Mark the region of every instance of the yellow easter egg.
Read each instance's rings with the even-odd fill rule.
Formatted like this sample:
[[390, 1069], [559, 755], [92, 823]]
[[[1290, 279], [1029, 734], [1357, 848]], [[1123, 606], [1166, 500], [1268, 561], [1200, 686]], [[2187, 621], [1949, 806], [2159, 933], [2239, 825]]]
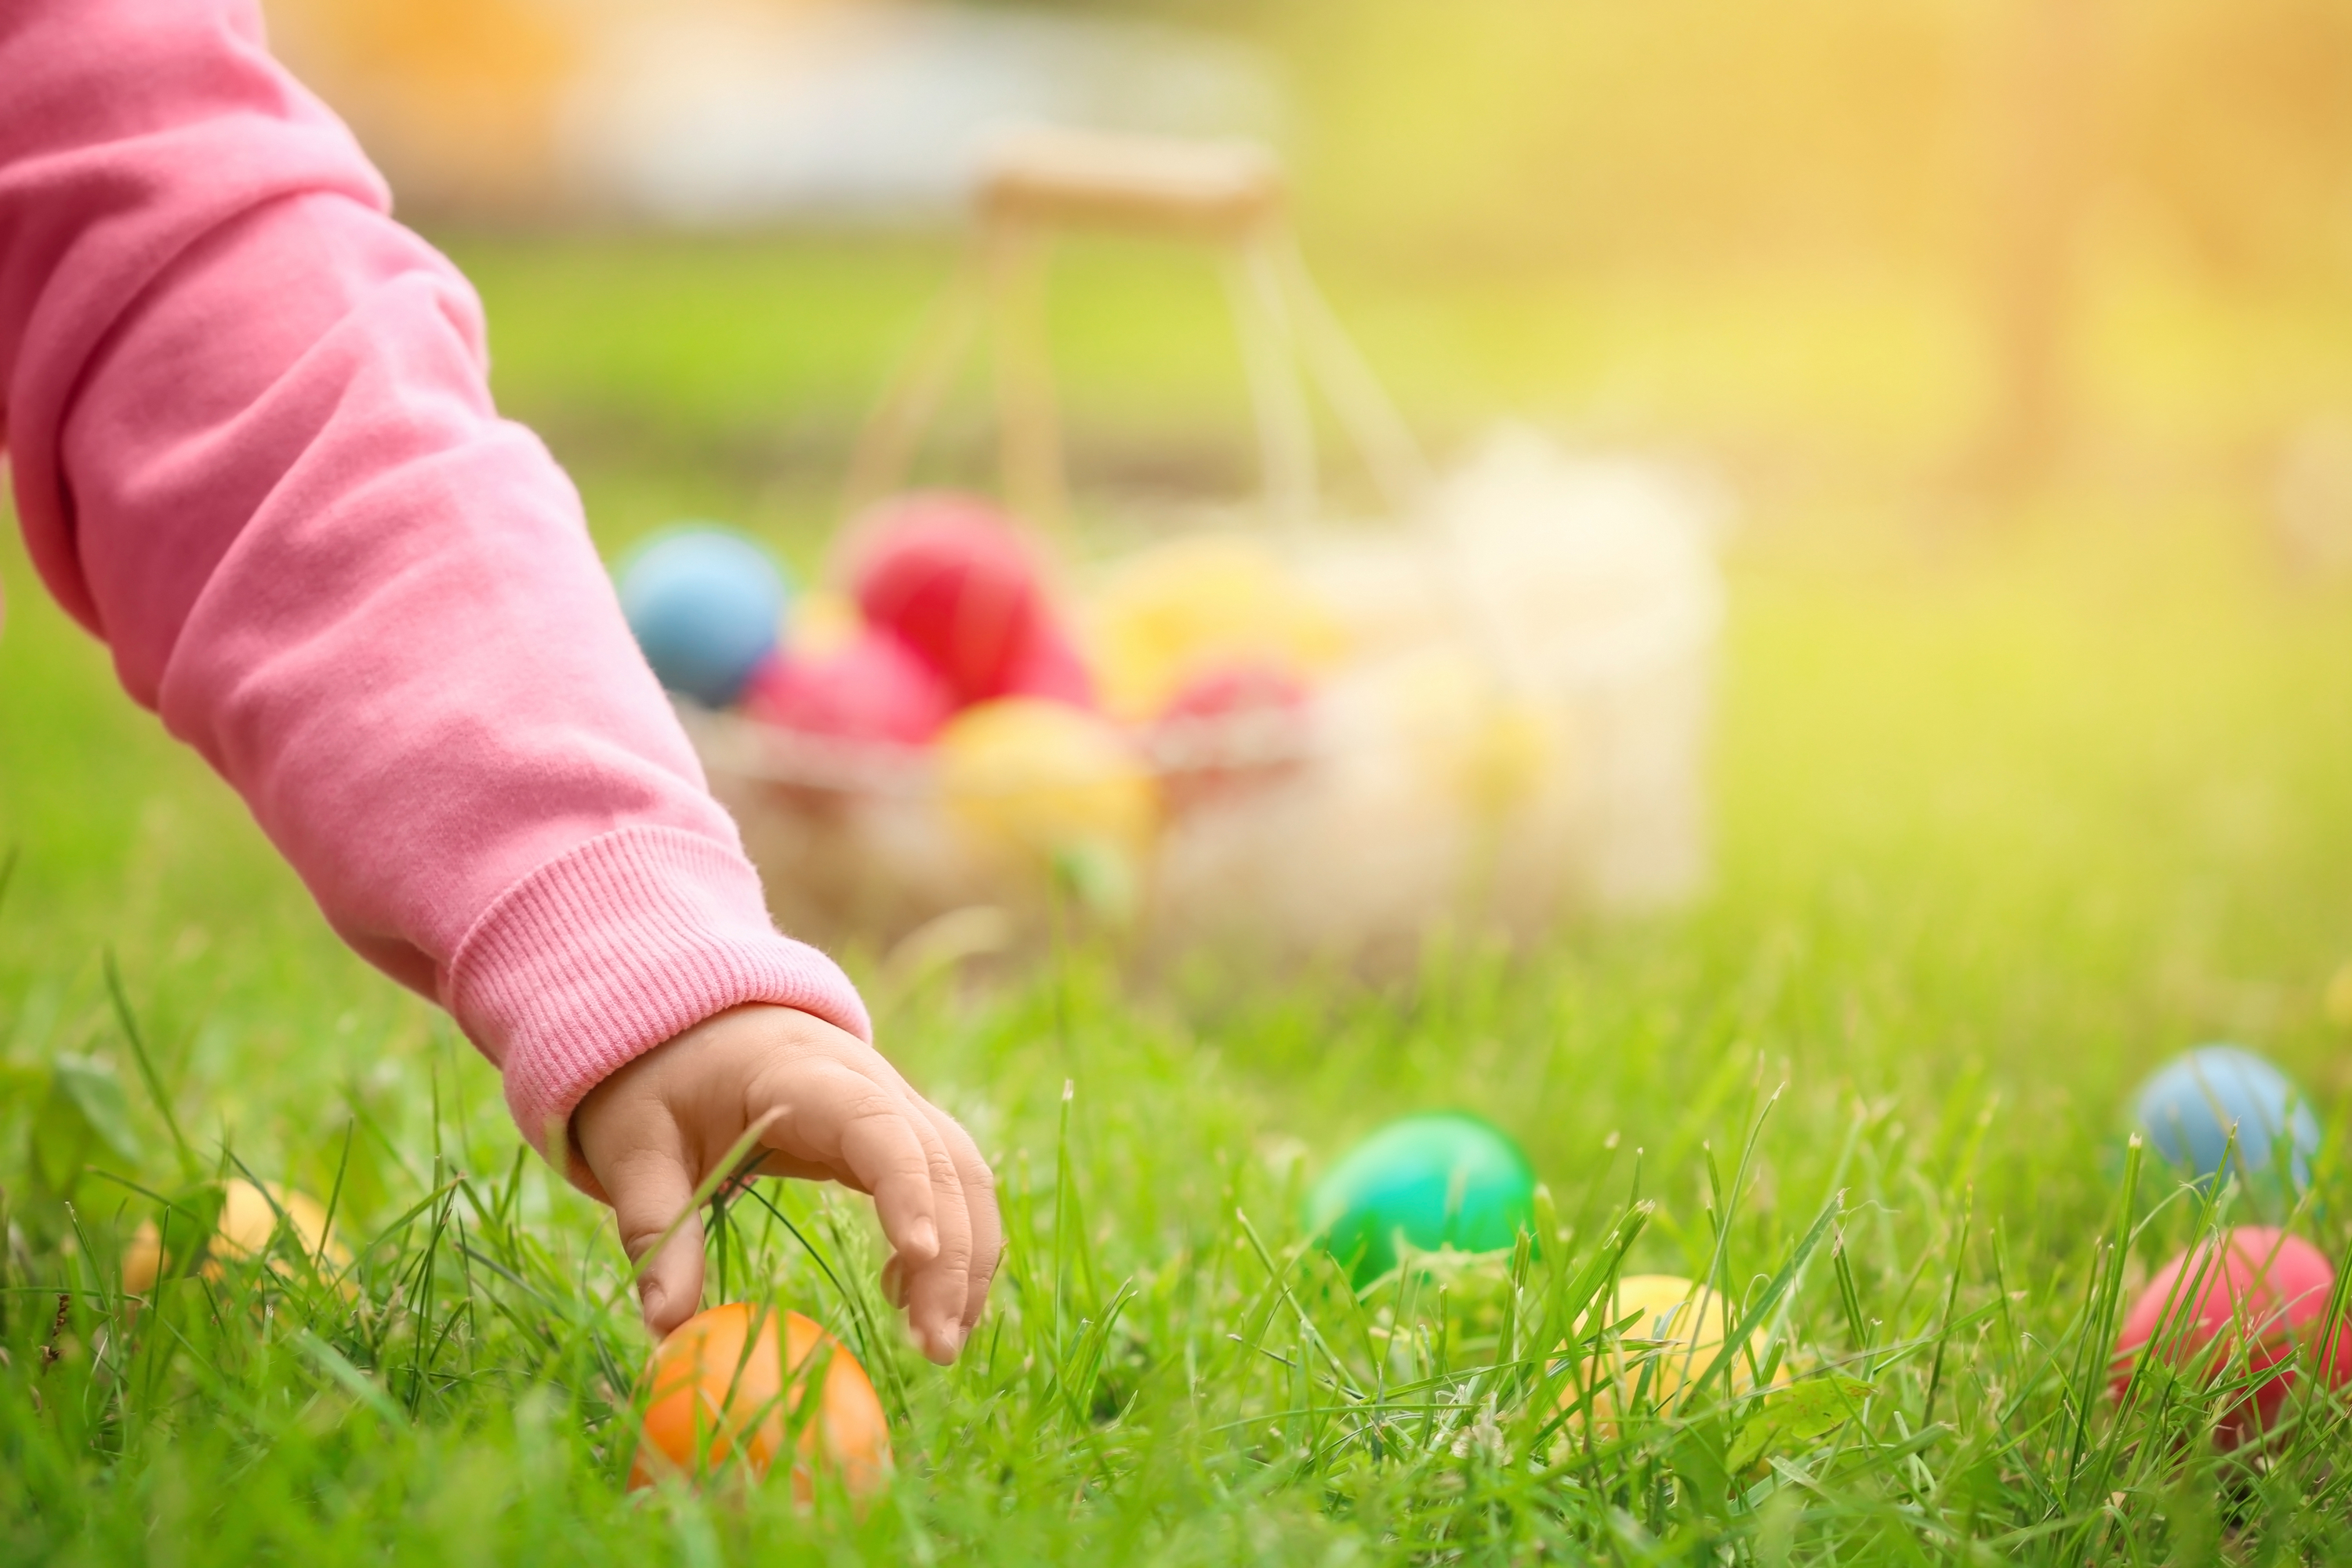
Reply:
[[1103, 700], [1110, 711], [1136, 721], [1154, 717], [1187, 681], [1217, 668], [1248, 664], [1313, 673], [1328, 668], [1348, 653], [1346, 632], [1335, 616], [1265, 548], [1245, 540], [1206, 536], [1163, 544], [1132, 557], [1093, 600], [1087, 617], [1089, 647]]
[[1501, 817], [1535, 796], [1565, 762], [1563, 727], [1557, 712], [1507, 689], [1483, 662], [1460, 648], [1438, 647], [1388, 661], [1370, 675], [1367, 687], [1380, 722], [1413, 763], [1415, 772], [1442, 798], [1483, 818]]
[[[1622, 1278], [1604, 1317], [1610, 1326], [1635, 1319], [1595, 1351], [1560, 1394], [1563, 1407], [1578, 1405], [1585, 1389], [1592, 1389], [1591, 1414], [1600, 1430], [1613, 1430], [1619, 1411], [1634, 1403], [1670, 1415], [1676, 1413], [1686, 1387], [1705, 1376], [1721, 1351], [1728, 1327], [1725, 1301], [1720, 1293], [1685, 1278], [1668, 1275], [1637, 1275]], [[1729, 1393], [1745, 1393], [1756, 1386], [1748, 1353], [1733, 1355], [1727, 1369]], [[1726, 1391], [1723, 1382], [1710, 1380], [1705, 1397], [1720, 1398]], [[1759, 1361], [1764, 1350], [1759, 1336], [1753, 1336], [1748, 1346]], [[1775, 1374], [1775, 1384], [1788, 1381], [1785, 1367]]]
[[244, 1261], [267, 1248], [277, 1228], [281, 1212], [308, 1254], [323, 1258], [322, 1266], [331, 1271], [349, 1262], [349, 1252], [329, 1233], [326, 1211], [316, 1200], [304, 1194], [271, 1182], [264, 1189], [239, 1178], [226, 1183], [223, 1208], [212, 1249], [215, 1257]]
[[[349, 1266], [351, 1252], [331, 1230], [324, 1207], [306, 1194], [272, 1183], [261, 1187], [239, 1178], [225, 1184], [220, 1215], [203, 1270], [208, 1279], [220, 1279], [222, 1260], [245, 1261], [266, 1250], [274, 1236], [281, 1211], [305, 1252], [319, 1259], [322, 1272], [332, 1274]], [[161, 1274], [165, 1261], [162, 1234], [152, 1221], [142, 1221], [125, 1246], [121, 1262], [122, 1287], [131, 1295], [149, 1294]], [[273, 1261], [272, 1268], [283, 1276], [288, 1268], [283, 1259]]]
[[1506, 698], [1492, 705], [1471, 740], [1462, 764], [1462, 787], [1473, 809], [1487, 817], [1501, 816], [1537, 795], [1546, 777], [1560, 765], [1558, 728], [1534, 703]]
[[162, 1270], [163, 1255], [160, 1231], [152, 1221], [142, 1221], [124, 1247], [121, 1269], [122, 1289], [126, 1294], [142, 1297], [151, 1290]]
[[940, 733], [936, 750], [940, 786], [950, 816], [962, 829], [991, 848], [1044, 860], [1075, 847], [1100, 845], [1136, 857], [1146, 848], [1156, 821], [1155, 784], [1125, 736], [1108, 721], [1066, 705], [1039, 699], [1013, 698], [977, 704], [954, 717]]

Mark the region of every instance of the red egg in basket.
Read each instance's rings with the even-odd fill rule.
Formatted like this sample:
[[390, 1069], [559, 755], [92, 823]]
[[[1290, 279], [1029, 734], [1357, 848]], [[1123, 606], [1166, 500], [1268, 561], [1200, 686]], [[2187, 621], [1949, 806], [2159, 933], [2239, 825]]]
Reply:
[[1205, 670], [1186, 680], [1163, 707], [1148, 737], [1149, 751], [1161, 772], [1162, 794], [1171, 809], [1180, 812], [1230, 796], [1236, 791], [1274, 780], [1295, 769], [1304, 756], [1308, 737], [1307, 689], [1297, 676], [1279, 665], [1240, 661]]
[[1085, 662], [1058, 626], [1047, 622], [1036, 628], [1029, 641], [1018, 650], [1004, 674], [1003, 696], [1047, 700], [1090, 711], [1097, 709], [1096, 685]]
[[887, 503], [866, 522], [852, 559], [851, 593], [870, 626], [895, 633], [940, 677], [959, 706], [1010, 696], [1036, 696], [1091, 705], [1091, 684], [1053, 615], [1037, 561], [1007, 518], [982, 501], [958, 495], [931, 493]]
[[784, 729], [852, 742], [924, 745], [934, 738], [956, 708], [947, 687], [927, 663], [894, 634], [870, 628], [837, 652], [822, 658], [770, 658], [754, 671], [741, 704], [750, 716]]

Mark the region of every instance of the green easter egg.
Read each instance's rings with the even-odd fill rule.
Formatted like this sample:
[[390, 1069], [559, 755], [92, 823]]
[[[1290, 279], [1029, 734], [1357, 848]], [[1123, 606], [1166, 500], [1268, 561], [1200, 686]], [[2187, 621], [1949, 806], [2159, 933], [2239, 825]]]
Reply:
[[1362, 1141], [1323, 1176], [1307, 1199], [1307, 1224], [1329, 1253], [1352, 1268], [1352, 1280], [1359, 1288], [1397, 1267], [1400, 1238], [1414, 1249], [1486, 1253], [1510, 1248], [1522, 1229], [1532, 1229], [1534, 1173], [1526, 1156], [1508, 1136], [1484, 1120], [1463, 1112], [1413, 1114], [1390, 1123]]

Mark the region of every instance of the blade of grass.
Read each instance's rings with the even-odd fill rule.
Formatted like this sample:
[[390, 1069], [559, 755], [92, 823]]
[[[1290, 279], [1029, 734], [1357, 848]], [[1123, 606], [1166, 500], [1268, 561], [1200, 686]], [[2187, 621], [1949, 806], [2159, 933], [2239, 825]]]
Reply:
[[182, 1130], [129, 1002], [113, 949], [110, 945], [102, 952], [102, 971], [117, 1022], [130, 1045], [142, 1081], [173, 1141], [184, 1181], [193, 1183], [200, 1177], [202, 1166]]

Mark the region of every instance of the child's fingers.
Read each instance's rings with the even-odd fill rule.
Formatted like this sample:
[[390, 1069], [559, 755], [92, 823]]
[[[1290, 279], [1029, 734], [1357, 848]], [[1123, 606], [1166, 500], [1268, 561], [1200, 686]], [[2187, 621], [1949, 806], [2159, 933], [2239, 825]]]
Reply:
[[674, 1125], [667, 1124], [666, 1138], [615, 1157], [598, 1175], [613, 1203], [621, 1242], [627, 1256], [636, 1262], [670, 1231], [658, 1254], [638, 1279], [642, 1315], [649, 1331], [660, 1339], [691, 1316], [698, 1308], [704, 1272], [703, 1238], [700, 1213], [693, 1206], [694, 1183]]
[[919, 1096], [901, 1094], [903, 1112], [924, 1144], [939, 1227], [940, 1251], [931, 1260], [911, 1259], [903, 1275], [910, 1325], [925, 1355], [942, 1365], [954, 1362], [968, 1330], [963, 1319], [975, 1253], [975, 1232], [961, 1168], [938, 1121], [945, 1119]]
[[885, 1232], [898, 1255], [892, 1282], [902, 1294], [910, 1326], [924, 1354], [943, 1364], [953, 1360], [965, 1335], [962, 1321], [973, 1248], [972, 1226], [959, 1163], [919, 1097], [914, 1095], [879, 1057], [863, 1049], [857, 1057], [824, 1062], [797, 1078], [791, 1115], [782, 1119], [768, 1142], [785, 1153], [832, 1163], [844, 1179], [873, 1194]]
[[970, 1222], [971, 1241], [965, 1295], [960, 1312], [960, 1337], [969, 1336], [982, 1312], [1003, 1247], [1003, 1229], [995, 1198], [993, 1173], [967, 1131], [953, 1118], [925, 1101], [924, 1109], [946, 1146], [956, 1169]]
[[919, 1342], [930, 1358], [943, 1364], [952, 1363], [982, 1312], [1003, 1247], [1001, 1221], [995, 1202], [993, 1174], [965, 1130], [915, 1090], [887, 1059], [869, 1050], [862, 1066], [866, 1074], [898, 1093], [924, 1139], [940, 1225], [940, 1250], [936, 1259], [895, 1258], [887, 1281], [895, 1303], [906, 1309]]
[[929, 1264], [940, 1251], [940, 1218], [932, 1177], [932, 1157], [898, 1091], [836, 1060], [808, 1063], [793, 1077], [787, 1099], [780, 1084], [774, 1095], [755, 1095], [746, 1110], [763, 1115], [772, 1104], [784, 1112], [772, 1123], [764, 1142], [793, 1162], [822, 1167], [873, 1197], [887, 1238], [910, 1267]]

